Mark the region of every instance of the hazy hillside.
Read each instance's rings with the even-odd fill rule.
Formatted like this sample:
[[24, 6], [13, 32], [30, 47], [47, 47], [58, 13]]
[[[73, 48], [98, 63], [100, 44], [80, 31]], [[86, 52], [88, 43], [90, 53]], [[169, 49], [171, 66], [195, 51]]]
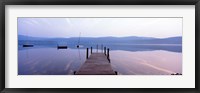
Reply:
[[[131, 36], [127, 37], [99, 37], [95, 38], [91, 37], [81, 37], [80, 39], [80, 43], [86, 44], [89, 43], [103, 43], [101, 44], [106, 43], [106, 44], [113, 43], [120, 43], [137, 44], [182, 44], [182, 37], [173, 37], [160, 39], [158, 38], [144, 37]], [[58, 42], [75, 43], [77, 43], [79, 38], [78, 37], [66, 38], [48, 38], [36, 37], [32, 37], [20, 35], [18, 35], [18, 39], [20, 42], [23, 41], [45, 42], [49, 42], [53, 43]]]

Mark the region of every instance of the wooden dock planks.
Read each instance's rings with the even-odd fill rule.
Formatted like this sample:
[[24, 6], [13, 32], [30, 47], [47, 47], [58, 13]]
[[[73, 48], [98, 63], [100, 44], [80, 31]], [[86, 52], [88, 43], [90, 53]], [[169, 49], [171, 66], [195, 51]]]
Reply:
[[113, 71], [113, 70], [110, 63], [105, 55], [106, 54], [100, 53], [92, 53], [88, 59], [87, 58], [85, 62], [75, 74], [76, 75], [116, 75], [115, 71]]

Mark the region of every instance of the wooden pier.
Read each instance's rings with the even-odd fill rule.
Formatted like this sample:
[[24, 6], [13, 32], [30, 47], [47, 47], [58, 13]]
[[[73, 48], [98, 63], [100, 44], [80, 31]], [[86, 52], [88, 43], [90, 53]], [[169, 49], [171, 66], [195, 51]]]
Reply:
[[73, 74], [77, 75], [117, 75], [117, 72], [112, 69], [109, 56], [109, 49], [107, 49], [107, 55], [106, 52], [105, 48], [106, 49], [105, 47], [104, 49], [104, 53], [92, 53], [92, 46], [91, 49], [91, 53], [89, 57], [88, 58], [89, 51], [88, 53], [89, 49], [90, 48], [87, 48], [86, 55], [86, 60], [84, 64], [79, 68], [80, 69]]

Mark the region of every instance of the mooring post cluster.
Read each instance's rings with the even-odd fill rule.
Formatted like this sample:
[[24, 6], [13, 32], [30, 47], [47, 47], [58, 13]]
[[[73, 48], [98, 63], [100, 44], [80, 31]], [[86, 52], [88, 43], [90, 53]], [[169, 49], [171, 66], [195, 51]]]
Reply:
[[[106, 47], [103, 47], [103, 43], [101, 46], [102, 51], [105, 55], [105, 57], [106, 55], [109, 62], [110, 62], [110, 54], [109, 53], [110, 49]], [[89, 57], [89, 48], [86, 48], [86, 59], [90, 58]], [[90, 48], [90, 52], [92, 55], [93, 51], [93, 47]], [[98, 53], [98, 43], [96, 47], [97, 49], [96, 48], [97, 51], [96, 52]]]

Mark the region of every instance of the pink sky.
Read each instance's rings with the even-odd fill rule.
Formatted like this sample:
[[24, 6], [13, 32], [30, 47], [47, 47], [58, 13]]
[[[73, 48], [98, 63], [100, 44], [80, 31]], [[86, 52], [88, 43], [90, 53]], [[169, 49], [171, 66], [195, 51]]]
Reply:
[[80, 32], [82, 37], [99, 37], [112, 36], [116, 37], [133, 36], [139, 36], [150, 37], [163, 38], [179, 36], [182, 36], [182, 18], [18, 18], [18, 34], [21, 35], [25, 35], [37, 37], [78, 37]]

